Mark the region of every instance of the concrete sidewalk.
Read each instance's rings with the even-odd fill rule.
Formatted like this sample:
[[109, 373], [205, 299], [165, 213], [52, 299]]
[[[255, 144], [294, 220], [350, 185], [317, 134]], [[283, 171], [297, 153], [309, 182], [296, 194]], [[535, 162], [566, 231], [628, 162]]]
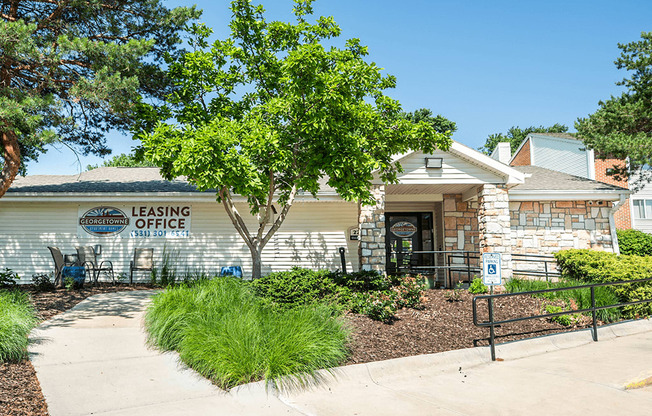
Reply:
[[346, 415], [543, 415], [558, 414], [565, 415], [605, 414], [652, 415], [652, 387], [625, 391], [625, 385], [652, 377], [652, 319], [604, 327], [599, 330], [600, 343], [593, 343], [589, 331], [564, 334], [506, 344], [498, 347], [497, 356], [505, 361], [489, 362], [489, 350], [484, 347], [343, 367], [334, 370], [335, 379], [327, 372], [322, 372], [322, 384], [301, 390], [267, 391], [262, 383], [253, 383], [225, 393], [177, 362], [177, 356], [171, 353], [161, 354], [146, 348], [141, 320], [151, 292], [137, 291], [98, 295], [84, 301], [71, 310], [39, 326], [31, 335], [30, 354], [52, 416], [71, 415]]

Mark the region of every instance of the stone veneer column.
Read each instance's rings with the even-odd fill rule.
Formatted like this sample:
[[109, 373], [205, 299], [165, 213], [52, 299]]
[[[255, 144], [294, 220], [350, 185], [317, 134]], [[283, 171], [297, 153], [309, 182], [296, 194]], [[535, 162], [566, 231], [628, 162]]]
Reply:
[[377, 202], [373, 205], [365, 206], [359, 204], [359, 220], [360, 238], [359, 251], [361, 270], [375, 270], [384, 273], [386, 264], [385, 231], [385, 185], [372, 185], [372, 193]]
[[503, 185], [490, 185], [488, 184], [483, 186], [479, 194], [478, 207], [479, 243], [480, 253], [493, 252], [500, 253], [502, 258], [502, 275], [503, 279], [512, 277], [511, 234], [509, 204], [509, 198], [507, 190]]

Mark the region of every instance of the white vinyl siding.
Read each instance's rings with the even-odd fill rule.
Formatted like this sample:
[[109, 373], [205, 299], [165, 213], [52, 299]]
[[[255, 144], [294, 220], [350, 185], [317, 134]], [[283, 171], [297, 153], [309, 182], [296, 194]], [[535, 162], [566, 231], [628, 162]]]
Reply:
[[[58, 246], [64, 254], [75, 253], [75, 246], [102, 244], [102, 253], [98, 260], [112, 260], [116, 273], [128, 273], [130, 261], [135, 247], [154, 247], [157, 267], [164, 248], [174, 254], [178, 272], [193, 271], [218, 272], [222, 266], [242, 266], [246, 276], [250, 275], [251, 265], [249, 250], [234, 228], [222, 206], [216, 203], [192, 203], [191, 237], [187, 238], [166, 239], [162, 238], [139, 239], [126, 237], [77, 237], [77, 225], [79, 204], [56, 202], [4, 202], [0, 203], [0, 269], [8, 268], [18, 273], [24, 282], [30, 282], [33, 273], [50, 273], [55, 268], [47, 246]], [[358, 270], [357, 241], [348, 241], [348, 228], [357, 225], [358, 208], [356, 203], [334, 202], [299, 202], [294, 205], [284, 223], [267, 245], [263, 252], [263, 273], [285, 270], [293, 266], [315, 268], [340, 269], [341, 265], [338, 248], [346, 247], [347, 269]], [[245, 205], [239, 207], [241, 213], [249, 212]], [[98, 205], [112, 205], [108, 197], [106, 202]], [[148, 278], [147, 274], [141, 274], [142, 278]]]
[[[496, 183], [504, 183], [505, 179], [491, 172], [484, 168], [449, 153], [438, 151], [430, 155], [426, 155], [420, 152], [416, 152], [399, 161], [404, 171], [397, 176], [401, 184], [428, 184], [432, 185], [441, 184], [473, 184]], [[426, 169], [425, 164], [425, 157], [443, 158], [441, 169]]]
[[[631, 214], [632, 228], [648, 233], [652, 233], [652, 215], [649, 215], [650, 211], [644, 212], [645, 217], [643, 218], [637, 214], [637, 201], [648, 201], [652, 202], [652, 184], [646, 184], [637, 192], [631, 196]], [[637, 175], [633, 175], [630, 179], [630, 183], [633, 183], [639, 179]]]
[[[643, 232], [652, 233], [652, 199], [632, 199], [632, 227]], [[636, 195], [637, 197], [640, 195]]]
[[531, 164], [536, 166], [569, 174], [586, 178], [590, 178], [589, 163], [589, 156], [583, 143], [577, 140], [548, 137], [533, 136], [530, 143], [531, 149]]
[[648, 199], [649, 200], [634, 199], [633, 204], [634, 208], [633, 213], [634, 218], [639, 219], [648, 219], [652, 220], [652, 200]]

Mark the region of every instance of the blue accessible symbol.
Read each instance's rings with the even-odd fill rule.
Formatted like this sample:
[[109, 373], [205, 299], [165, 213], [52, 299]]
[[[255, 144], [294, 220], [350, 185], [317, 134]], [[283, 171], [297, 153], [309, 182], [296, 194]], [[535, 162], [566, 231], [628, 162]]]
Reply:
[[493, 275], [497, 274], [496, 265], [494, 264], [488, 264], [488, 273]]

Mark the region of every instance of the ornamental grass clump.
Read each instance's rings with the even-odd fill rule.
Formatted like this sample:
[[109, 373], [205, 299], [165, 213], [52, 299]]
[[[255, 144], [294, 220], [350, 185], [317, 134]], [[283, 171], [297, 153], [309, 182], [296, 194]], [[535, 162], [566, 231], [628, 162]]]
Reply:
[[182, 361], [224, 389], [248, 382], [263, 380], [278, 387], [288, 384], [306, 384], [317, 377], [317, 370], [334, 366], [346, 359], [349, 333], [343, 322], [329, 306], [317, 304], [303, 305], [290, 309], [272, 308], [260, 301], [254, 294], [249, 284], [230, 277], [222, 277], [189, 286], [174, 287], [155, 297], [147, 313], [145, 322], [151, 344], [165, 350], [177, 350]]
[[0, 290], [0, 362], [18, 361], [24, 359], [27, 355], [28, 335], [31, 330], [39, 322], [35, 311], [29, 299], [28, 295], [17, 290], [8, 291], [4, 290]]

